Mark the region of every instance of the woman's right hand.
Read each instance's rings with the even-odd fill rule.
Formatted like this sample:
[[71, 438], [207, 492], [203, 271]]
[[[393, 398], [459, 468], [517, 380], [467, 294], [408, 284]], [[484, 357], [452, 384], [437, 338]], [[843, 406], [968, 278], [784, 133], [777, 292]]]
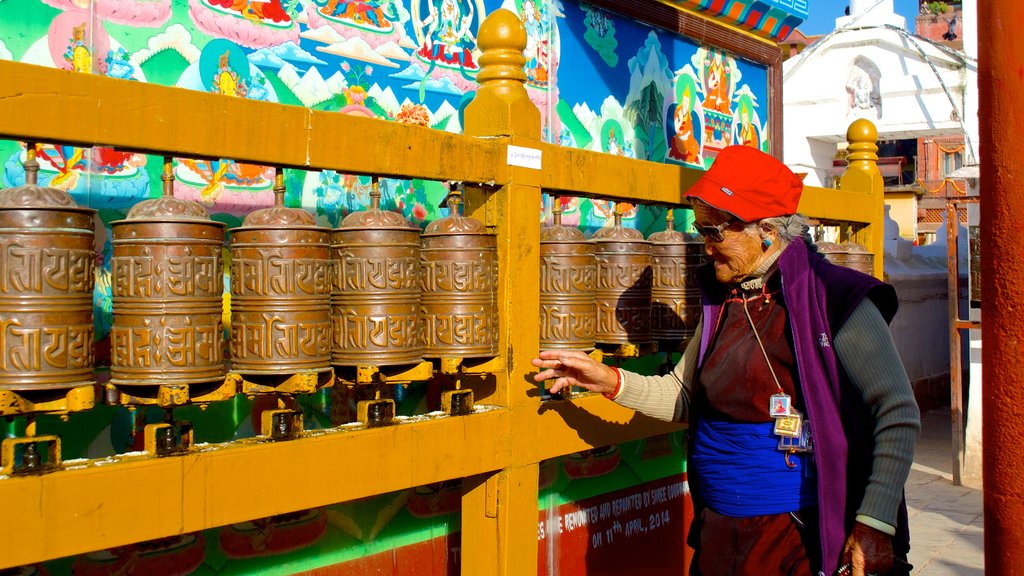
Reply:
[[534, 376], [535, 381], [555, 380], [548, 392], [554, 395], [567, 386], [574, 386], [581, 387], [589, 391], [605, 394], [615, 393], [618, 382], [618, 375], [614, 369], [595, 360], [582, 351], [544, 351], [540, 353], [538, 358], [532, 360], [533, 366], [544, 369]]

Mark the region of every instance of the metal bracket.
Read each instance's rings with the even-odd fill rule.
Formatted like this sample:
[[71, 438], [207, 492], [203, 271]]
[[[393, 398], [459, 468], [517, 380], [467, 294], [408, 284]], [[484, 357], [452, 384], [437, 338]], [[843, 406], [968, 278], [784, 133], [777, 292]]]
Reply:
[[[0, 474], [5, 475], [36, 474], [49, 472], [59, 469], [61, 464], [60, 437], [52, 435], [43, 435], [4, 439], [0, 448]], [[38, 448], [38, 444], [45, 444], [47, 458], [43, 458]]]
[[395, 415], [395, 402], [391, 399], [375, 399], [371, 400], [365, 400], [357, 402], [357, 416], [358, 420], [368, 427], [373, 427], [386, 426], [393, 423]]
[[[154, 405], [169, 409], [192, 404], [201, 404], [229, 399], [238, 394], [240, 379], [237, 375], [229, 374], [222, 383], [218, 385], [214, 381], [215, 389], [201, 392], [203, 384], [159, 384], [154, 387], [146, 386], [126, 386], [113, 382], [106, 384], [106, 396], [108, 403], [119, 405]], [[144, 391], [148, 393], [145, 395], [136, 395]]]
[[180, 422], [150, 424], [144, 427], [144, 443], [145, 451], [155, 456], [166, 456], [188, 452], [194, 446], [194, 431], [191, 422], [180, 421]]
[[49, 396], [40, 396], [40, 393], [49, 391], [30, 392], [0, 389], [0, 416], [14, 416], [27, 414], [50, 413], [62, 413], [77, 412], [92, 409], [95, 405], [95, 388], [91, 383], [60, 392], [60, 396], [56, 398]]
[[228, 375], [229, 380], [233, 378], [240, 383], [241, 392], [246, 395], [271, 394], [284, 394], [288, 395], [309, 394], [334, 385], [335, 381], [335, 376], [333, 368], [328, 368], [321, 370], [303, 372], [287, 375], [283, 377], [279, 375], [268, 375], [242, 374], [232, 373]]
[[481, 358], [444, 357], [440, 358], [440, 371], [442, 374], [455, 375], [494, 374], [502, 371], [506, 368], [505, 358], [501, 356]]
[[634, 344], [634, 343], [614, 345], [603, 345], [599, 344], [603, 357], [609, 357], [621, 359], [630, 359], [653, 354], [658, 352], [658, 343], [653, 341], [644, 343]]
[[272, 440], [289, 440], [301, 436], [303, 429], [303, 416], [301, 410], [285, 409], [276, 409], [262, 411], [261, 419], [263, 435], [268, 437]]
[[473, 413], [474, 409], [474, 395], [473, 390], [469, 389], [444, 390], [441, 395], [441, 402], [443, 411], [451, 416], [464, 415]]
[[351, 369], [339, 368], [337, 380], [347, 385], [400, 384], [407, 384], [413, 382], [429, 381], [433, 376], [433, 364], [427, 360], [412, 366], [356, 366], [354, 373]]

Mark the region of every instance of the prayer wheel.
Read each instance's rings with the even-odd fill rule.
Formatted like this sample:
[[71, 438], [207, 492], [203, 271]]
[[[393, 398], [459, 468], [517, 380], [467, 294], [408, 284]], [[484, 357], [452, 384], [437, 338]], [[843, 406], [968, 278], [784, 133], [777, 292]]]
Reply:
[[819, 253], [823, 254], [827, 260], [834, 264], [856, 270], [873, 276], [873, 267], [874, 255], [869, 252], [865, 246], [848, 241], [839, 244], [828, 242], [817, 243]]
[[325, 370], [331, 367], [331, 324], [330, 311], [331, 275], [330, 229], [316, 226], [315, 218], [304, 210], [284, 207], [283, 173], [278, 171], [275, 188], [275, 206], [255, 211], [246, 217], [241, 227], [231, 230], [231, 344], [232, 370], [244, 375], [273, 375]]
[[0, 190], [0, 343], [0, 389], [18, 391], [69, 389], [94, 383], [93, 312], [94, 268], [95, 264], [93, 210], [78, 206], [66, 191], [37, 185], [38, 164], [35, 159], [35, 145], [29, 142], [25, 165], [26, 185]]
[[641, 345], [651, 342], [651, 292], [652, 286], [651, 245], [639, 231], [621, 226], [622, 208], [617, 206], [614, 218], [614, 226], [601, 229], [591, 238], [595, 245], [596, 269], [596, 306], [597, 312], [596, 343], [610, 345], [632, 344]]
[[495, 356], [498, 352], [498, 336], [497, 287], [498, 277], [497, 242], [495, 235], [488, 233], [483, 223], [475, 219], [463, 216], [459, 213], [460, 195], [452, 192], [448, 198], [449, 216], [436, 220], [428, 225], [422, 237], [421, 261], [422, 271], [421, 283], [424, 356], [430, 358], [452, 357], [461, 358], [478, 358]]
[[113, 222], [112, 290], [114, 311], [111, 332], [111, 383], [120, 386], [188, 385], [210, 383], [225, 379], [222, 317], [223, 309], [223, 266], [224, 224], [211, 220], [205, 208], [197, 203], [172, 197], [173, 179], [171, 162], [168, 158], [163, 168], [164, 196], [135, 204], [124, 220]]
[[692, 338], [701, 316], [701, 299], [696, 277], [697, 268], [704, 262], [704, 243], [674, 229], [674, 215], [670, 208], [666, 218], [666, 230], [652, 234], [648, 239], [651, 243], [651, 262], [653, 277], [651, 292], [651, 335], [655, 341], [675, 343], [677, 347]]
[[584, 239], [583, 233], [575, 228], [561, 225], [561, 200], [556, 197], [553, 212], [555, 225], [540, 230], [540, 256], [541, 260], [540, 277], [540, 348], [544, 350], [563, 349], [590, 350], [595, 347], [596, 313], [594, 244]]
[[332, 363], [341, 366], [383, 366], [413, 364], [421, 361], [423, 348], [420, 338], [420, 229], [406, 221], [400, 214], [380, 209], [379, 185], [376, 178], [372, 185], [370, 209], [349, 214], [332, 234], [331, 244], [334, 271], [332, 275], [331, 314], [333, 329]]

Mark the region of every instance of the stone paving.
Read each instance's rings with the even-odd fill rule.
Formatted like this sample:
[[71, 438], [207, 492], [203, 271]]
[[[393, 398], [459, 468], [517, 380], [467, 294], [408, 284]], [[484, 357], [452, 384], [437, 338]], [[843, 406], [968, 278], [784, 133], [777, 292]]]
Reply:
[[925, 576], [975, 576], [984, 574], [983, 508], [981, 487], [953, 486], [952, 481], [950, 414], [948, 408], [922, 414], [922, 433], [917, 446], [914, 463], [906, 488], [911, 535], [910, 563], [915, 567], [913, 573]]

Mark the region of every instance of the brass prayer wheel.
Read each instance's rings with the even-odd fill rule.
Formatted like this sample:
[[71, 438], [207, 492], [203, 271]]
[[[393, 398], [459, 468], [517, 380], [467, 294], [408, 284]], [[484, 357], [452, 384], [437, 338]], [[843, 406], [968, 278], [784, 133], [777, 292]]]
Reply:
[[865, 246], [848, 241], [841, 243], [823, 242], [817, 243], [818, 251], [825, 256], [827, 260], [834, 264], [856, 270], [873, 276], [873, 269], [874, 255], [869, 252]]
[[582, 232], [575, 228], [561, 225], [561, 199], [555, 198], [553, 226], [542, 228], [540, 232], [540, 350], [561, 349], [590, 350], [595, 347], [596, 313], [594, 243], [585, 240]]
[[304, 210], [284, 207], [283, 172], [279, 170], [276, 178], [274, 206], [255, 211], [246, 217], [241, 227], [231, 230], [231, 370], [244, 375], [272, 375], [324, 370], [331, 366], [331, 325], [330, 310], [331, 276], [330, 230], [316, 225], [314, 217]]
[[454, 191], [448, 198], [449, 216], [436, 220], [428, 225], [422, 237], [421, 261], [422, 331], [425, 358], [451, 357], [464, 358], [496, 357], [498, 350], [498, 323], [497, 300], [498, 266], [496, 236], [487, 232], [483, 223], [473, 218], [463, 216], [459, 213], [460, 195]]
[[113, 222], [112, 290], [114, 311], [111, 332], [111, 383], [120, 386], [187, 385], [215, 382], [225, 377], [222, 317], [223, 307], [223, 274], [222, 253], [225, 224], [211, 220], [205, 208], [197, 203], [172, 197], [173, 177], [169, 158], [163, 167], [164, 196], [135, 204], [124, 220]]
[[385, 366], [417, 363], [421, 361], [423, 348], [420, 338], [420, 229], [406, 221], [399, 213], [381, 210], [379, 184], [373, 179], [370, 209], [349, 214], [332, 234], [331, 245], [333, 260], [331, 311], [333, 326], [332, 363], [341, 366]]
[[592, 239], [595, 245], [596, 271], [596, 306], [597, 312], [596, 343], [612, 345], [631, 344], [641, 345], [651, 342], [651, 292], [652, 286], [651, 245], [638, 230], [621, 226], [622, 209], [617, 205], [614, 218], [614, 226], [602, 228], [595, 233]]
[[96, 211], [78, 206], [66, 191], [37, 185], [38, 164], [35, 159], [35, 145], [29, 142], [25, 165], [26, 185], [0, 190], [0, 373], [0, 389], [18, 391], [69, 389], [94, 383], [94, 348], [93, 299], [95, 255], [93, 217]]
[[666, 230], [654, 233], [647, 239], [651, 242], [651, 262], [653, 277], [651, 292], [651, 334], [653, 339], [660, 342], [684, 343], [692, 338], [701, 316], [701, 299], [696, 277], [697, 268], [704, 262], [704, 243], [675, 229], [673, 210], [669, 209], [666, 218]]

